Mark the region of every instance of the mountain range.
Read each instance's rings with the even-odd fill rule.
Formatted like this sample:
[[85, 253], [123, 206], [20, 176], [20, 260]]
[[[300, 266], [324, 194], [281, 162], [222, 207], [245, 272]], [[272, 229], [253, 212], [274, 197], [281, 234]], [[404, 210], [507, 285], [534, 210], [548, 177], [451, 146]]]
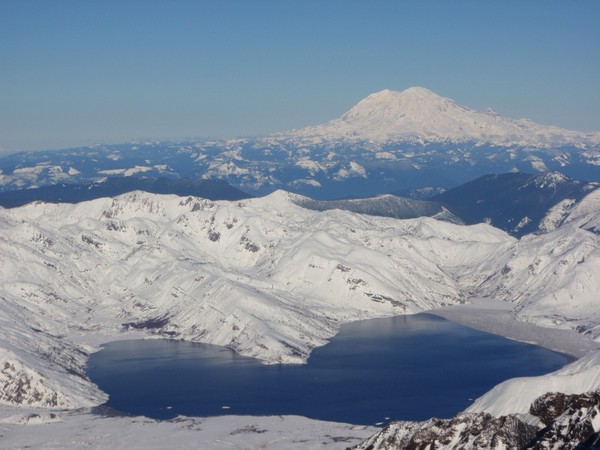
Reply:
[[[561, 220], [566, 211], [589, 193], [600, 186], [597, 182], [584, 182], [572, 179], [558, 172], [547, 172], [540, 174], [530, 174], [518, 172], [484, 176], [431, 197], [430, 200], [442, 205], [467, 224], [486, 222], [517, 237], [536, 232], [544, 232], [556, 226], [556, 222]], [[553, 214], [548, 214], [553, 209]]]
[[250, 197], [249, 195], [233, 187], [224, 180], [196, 180], [161, 177], [157, 178], [120, 177], [111, 177], [92, 182], [74, 183], [61, 183], [34, 188], [5, 191], [0, 191], [0, 206], [7, 208], [21, 206], [34, 201], [53, 203], [75, 203], [105, 197], [113, 197], [136, 190], [158, 194], [173, 194], [183, 196], [195, 196], [213, 200], [237, 200]]
[[[583, 197], [600, 186], [598, 182], [584, 182], [572, 179], [558, 172], [548, 172], [540, 174], [528, 174], [519, 172], [484, 176], [440, 193], [436, 189], [407, 191], [406, 195], [415, 195], [420, 198], [409, 198], [386, 194], [368, 198], [332, 200], [316, 200], [297, 195], [295, 201], [298, 206], [318, 211], [337, 209], [377, 216], [405, 219], [421, 217], [430, 217], [459, 224], [473, 224], [486, 222], [518, 238], [529, 233], [542, 233], [554, 228]], [[211, 200], [236, 200], [251, 197], [222, 180], [193, 180], [187, 179], [122, 177], [78, 184], [59, 184], [34, 188], [0, 192], [0, 205], [9, 208], [35, 201], [58, 203], [73, 203], [105, 197], [110, 197], [138, 190], [152, 193], [199, 196]]]
[[[561, 339], [569, 335], [571, 354], [583, 357], [555, 373], [535, 378], [508, 380], [473, 402], [469, 409], [453, 419], [393, 423], [357, 448], [419, 448], [427, 444], [440, 448], [568, 448], [574, 440], [595, 449], [600, 431], [598, 416], [600, 313], [597, 294], [600, 288], [600, 141], [598, 133], [581, 133], [505, 118], [490, 111], [479, 113], [419, 87], [400, 92], [384, 91], [370, 95], [341, 117], [328, 123], [259, 138], [203, 142], [150, 142], [9, 155], [0, 158], [0, 201], [11, 208], [0, 207], [0, 409], [1, 437], [12, 432], [23, 442], [19, 424], [37, 421], [78, 424], [78, 408], [93, 408], [107, 399], [85, 374], [86, 359], [105, 341], [143, 337], [178, 339], [222, 345], [269, 363], [305, 363], [313, 348], [326, 344], [345, 322], [446, 308], [446, 314], [464, 315], [471, 299], [500, 301], [504, 315], [495, 310], [470, 316], [501, 328], [507, 323], [531, 326], [531, 340], [538, 343], [552, 332]], [[124, 418], [109, 426], [116, 437], [131, 424]], [[411, 200], [387, 194], [406, 190], [421, 198]], [[168, 426], [194, 427], [198, 425], [180, 418]]]
[[224, 345], [240, 353], [273, 362], [302, 362], [313, 347], [325, 344], [343, 322], [426, 310], [479, 297], [494, 298], [510, 303], [516, 319], [549, 327], [574, 330], [594, 340], [600, 336], [600, 317], [597, 303], [600, 263], [600, 190], [594, 190], [574, 206], [554, 231], [517, 240], [502, 231], [485, 224], [463, 226], [428, 218], [401, 220], [335, 210], [320, 212], [297, 206], [302, 197], [280, 191], [259, 199], [214, 202], [194, 197], [163, 196], [135, 191], [113, 199], [103, 198], [74, 205], [34, 203], [18, 208], [0, 210], [0, 253], [3, 281], [0, 291], [1, 303], [0, 370], [1, 403], [76, 408], [101, 402], [103, 397], [84, 375], [86, 356], [94, 348], [81, 343], [122, 338], [133, 332]]
[[367, 141], [380, 144], [402, 142], [412, 142], [423, 143], [442, 142], [463, 143], [474, 142], [480, 145], [513, 146], [546, 148], [570, 145], [584, 147], [600, 144], [600, 133], [587, 133], [563, 130], [557, 127], [540, 125], [525, 119], [515, 120], [504, 117], [491, 110], [482, 113], [458, 104], [452, 100], [441, 96], [425, 88], [413, 87], [401, 92], [386, 89], [372, 94], [362, 100], [339, 118], [321, 125], [313, 126], [276, 135], [281, 138], [308, 141], [324, 140], [329, 141], [344, 140], [350, 142]]
[[0, 157], [0, 190], [31, 188], [52, 184], [98, 181], [106, 177], [159, 177], [226, 180], [235, 187], [253, 195], [262, 195], [281, 189], [319, 199], [333, 199], [348, 196], [369, 196], [422, 187], [450, 188], [487, 174], [514, 171], [532, 173], [559, 171], [573, 178], [600, 182], [600, 133], [584, 133], [540, 125], [525, 119], [513, 120], [489, 111], [477, 112], [423, 88], [411, 88], [401, 92], [386, 90], [370, 95], [340, 117], [324, 124], [263, 137], [194, 142], [147, 142], [113, 145], [99, 145], [65, 150], [19, 153]]

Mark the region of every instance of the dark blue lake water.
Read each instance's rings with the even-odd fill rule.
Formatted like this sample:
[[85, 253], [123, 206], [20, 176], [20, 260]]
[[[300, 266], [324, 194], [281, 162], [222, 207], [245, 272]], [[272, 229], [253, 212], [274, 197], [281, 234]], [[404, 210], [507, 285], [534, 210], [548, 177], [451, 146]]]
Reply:
[[171, 418], [178, 415], [211, 416], [227, 414], [250, 415], [300, 415], [318, 419], [361, 424], [375, 424], [395, 419], [420, 420], [432, 417], [451, 417], [499, 382], [513, 377], [539, 375], [558, 369], [569, 361], [568, 357], [542, 348], [474, 330], [431, 315], [420, 314], [384, 319], [376, 319], [345, 325], [331, 343], [313, 351], [307, 365], [265, 365], [256, 359], [240, 356], [224, 347], [167, 340], [123, 341], [111, 343], [89, 359], [88, 375], [111, 397], [106, 405], [121, 411], [162, 419]]

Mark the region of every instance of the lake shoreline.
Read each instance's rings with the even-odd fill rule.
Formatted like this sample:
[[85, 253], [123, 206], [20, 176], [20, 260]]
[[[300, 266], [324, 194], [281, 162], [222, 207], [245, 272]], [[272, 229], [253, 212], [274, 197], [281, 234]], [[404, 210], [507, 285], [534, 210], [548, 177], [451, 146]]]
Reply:
[[[16, 408], [1, 406], [0, 411], [0, 423], [6, 444], [16, 447], [46, 442], [49, 437], [66, 448], [75, 448], [82, 443], [109, 446], [116, 440], [133, 444], [155, 444], [173, 433], [178, 436], [175, 442], [183, 446], [200, 441], [212, 448], [217, 448], [217, 442], [226, 442], [233, 445], [247, 445], [251, 443], [258, 446], [268, 443], [274, 448], [314, 448], [341, 449], [368, 437], [381, 428], [328, 422], [291, 416], [273, 417], [249, 416], [221, 416], [209, 418], [181, 417], [171, 420], [156, 420], [139, 417], [107, 417], [94, 413], [93, 408], [74, 411], [62, 411], [31, 408]], [[577, 358], [600, 345], [568, 330], [548, 329], [517, 321], [511, 314], [511, 305], [503, 302], [477, 301], [469, 304], [422, 311], [471, 328], [530, 343]], [[106, 343], [128, 339], [154, 339], [158, 338], [142, 332], [130, 333], [115, 332], [79, 336], [74, 339], [87, 347], [90, 352], [99, 351]], [[40, 432], [33, 435], [29, 432], [31, 424], [36, 424]], [[99, 436], [90, 436], [89, 429], [96, 431]], [[170, 444], [174, 443], [171, 437], [167, 439]], [[149, 437], [140, 440], [144, 434]]]
[[538, 346], [559, 353], [567, 355], [575, 360], [591, 352], [600, 350], [600, 343], [591, 340], [573, 330], [540, 327], [534, 324], [520, 321], [514, 317], [512, 313], [511, 304], [498, 300], [480, 299], [468, 304], [450, 306], [423, 311], [423, 313], [432, 314], [462, 325], [482, 331]]
[[[450, 418], [469, 405], [468, 399], [477, 398], [500, 382], [510, 378], [541, 375], [558, 369], [568, 362], [568, 357], [545, 349], [470, 328], [431, 314], [424, 313], [358, 321], [345, 324], [328, 345], [314, 349], [306, 365], [288, 364], [266, 365], [256, 358], [245, 357], [221, 346], [168, 340], [128, 340], [106, 345], [103, 351], [90, 357], [87, 373], [91, 380], [110, 396], [108, 406], [132, 414], [141, 414], [156, 419], [168, 419], [178, 415], [208, 417], [224, 414], [261, 415], [295, 414], [320, 420], [367, 425], [382, 425], [388, 417], [414, 421], [425, 420], [432, 416]], [[432, 360], [440, 370], [431, 370]]]

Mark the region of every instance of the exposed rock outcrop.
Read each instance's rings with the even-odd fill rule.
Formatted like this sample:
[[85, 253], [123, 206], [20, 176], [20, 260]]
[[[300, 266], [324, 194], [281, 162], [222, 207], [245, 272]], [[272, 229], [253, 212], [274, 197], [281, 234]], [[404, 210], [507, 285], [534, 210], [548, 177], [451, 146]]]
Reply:
[[[549, 393], [540, 397], [530, 407], [530, 417], [510, 415], [497, 418], [485, 413], [462, 413], [451, 419], [432, 419], [422, 422], [392, 422], [380, 432], [352, 449], [357, 450], [447, 450], [455, 449], [470, 450], [497, 449], [600, 449], [600, 390], [585, 394], [566, 395], [561, 393]], [[531, 424], [539, 421], [537, 427]]]

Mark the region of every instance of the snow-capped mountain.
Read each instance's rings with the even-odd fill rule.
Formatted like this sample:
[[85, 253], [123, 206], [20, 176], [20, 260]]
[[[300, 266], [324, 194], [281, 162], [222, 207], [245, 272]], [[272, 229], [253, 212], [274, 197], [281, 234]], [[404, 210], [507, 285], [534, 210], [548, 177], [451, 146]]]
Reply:
[[463, 263], [478, 265], [492, 252], [511, 244], [514, 240], [500, 231], [487, 226], [461, 227], [427, 218], [406, 221], [358, 215], [343, 211], [315, 212], [295, 205], [289, 193], [277, 192], [265, 198], [233, 202], [214, 202], [192, 197], [160, 196], [138, 192], [111, 199], [100, 199], [75, 205], [33, 203], [23, 207], [0, 211], [0, 253], [2, 272], [0, 315], [4, 332], [0, 339], [4, 364], [0, 402], [49, 406], [72, 407], [97, 402], [103, 397], [82, 376], [88, 348], [77, 343], [96, 335], [119, 336], [127, 330], [229, 346], [239, 352], [273, 362], [302, 362], [314, 346], [324, 345], [343, 322], [367, 318], [412, 312], [464, 301], [464, 292], [448, 271], [442, 269], [430, 247], [436, 241], [444, 251], [452, 253], [448, 266], [456, 256]]
[[318, 211], [325, 211], [335, 209], [344, 210], [364, 214], [402, 219], [409, 219], [427, 216], [457, 224], [461, 224], [465, 223], [461, 219], [450, 212], [442, 205], [436, 202], [419, 200], [400, 197], [393, 195], [382, 195], [376, 197], [361, 199], [335, 200], [315, 200], [298, 196], [295, 203], [306, 208]]
[[172, 178], [162, 177], [156, 178], [146, 177], [142, 178], [132, 177], [112, 177], [93, 182], [75, 183], [68, 184], [62, 183], [35, 188], [6, 191], [0, 191], [0, 206], [7, 208], [24, 205], [34, 201], [39, 201], [51, 203], [75, 203], [105, 197], [112, 197], [137, 190], [159, 194], [173, 194], [183, 196], [196, 196], [214, 200], [238, 200], [250, 197], [249, 195], [233, 187], [223, 180], [193, 180], [186, 178]]
[[149, 142], [115, 145], [102, 145], [57, 151], [20, 153], [0, 158], [0, 190], [26, 189], [51, 184], [97, 181], [106, 177], [160, 177], [225, 180], [241, 190], [254, 195], [263, 195], [281, 189], [320, 199], [371, 196], [422, 187], [449, 188], [486, 174], [519, 171], [530, 173], [558, 171], [577, 179], [600, 182], [600, 133], [585, 133], [536, 124], [525, 119], [513, 120], [491, 112], [477, 112], [422, 88], [411, 88], [401, 92], [383, 91], [370, 95], [340, 117], [324, 124], [263, 137], [199, 142]]
[[162, 196], [138, 192], [71, 205], [35, 203], [8, 210], [0, 208], [0, 265], [2, 272], [0, 315], [3, 332], [0, 338], [0, 403], [72, 408], [100, 403], [104, 397], [85, 377], [83, 368], [92, 343], [130, 336], [149, 335], [218, 344], [269, 362], [303, 362], [313, 347], [325, 344], [343, 322], [421, 311], [445, 305], [459, 304], [479, 295], [512, 300], [518, 318], [547, 326], [574, 329], [596, 340], [600, 334], [600, 318], [597, 295], [600, 216], [597, 190], [582, 200], [553, 232], [519, 241], [488, 225], [461, 226], [428, 218], [405, 220], [369, 216], [338, 210], [315, 212], [297, 205], [302, 199], [295, 195], [279, 191], [267, 197], [233, 202], [215, 202], [193, 197]]
[[[275, 189], [281, 188], [322, 198], [371, 195], [424, 186], [449, 187], [487, 173], [513, 170], [545, 172], [526, 181], [528, 188], [557, 190], [571, 183], [553, 169], [581, 179], [600, 180], [600, 139], [598, 133], [580, 133], [504, 118], [492, 112], [478, 113], [420, 87], [401, 92], [383, 91], [366, 98], [341, 117], [321, 125], [255, 139], [189, 143], [140, 143], [11, 155], [0, 158], [0, 188], [6, 191], [67, 183], [96, 183], [108, 177], [223, 179], [251, 193], [272, 193], [264, 198], [230, 201], [213, 201], [191, 196], [159, 195], [137, 192], [70, 205], [35, 202], [12, 210], [0, 208], [0, 402], [1, 406], [73, 409], [101, 404], [107, 397], [85, 376], [86, 357], [104, 341], [134, 337], [174, 338], [223, 345], [266, 362], [302, 363], [316, 346], [324, 345], [344, 322], [461, 304], [473, 298], [492, 298], [507, 302], [515, 319], [554, 329], [574, 330], [590, 343], [600, 342], [600, 190], [582, 184], [544, 206], [545, 217], [535, 217], [542, 233], [517, 239], [487, 224], [463, 226], [441, 205], [407, 202], [394, 197], [324, 203]], [[377, 442], [383, 446], [417, 432], [435, 442], [440, 432], [449, 443], [491, 442], [510, 447], [529, 432], [555, 443], [563, 430], [598, 430], [597, 394], [583, 394], [600, 386], [598, 357], [595, 353], [544, 379], [508, 381], [474, 403], [473, 410], [452, 420], [399, 425]], [[445, 222], [428, 217], [406, 220], [369, 216], [362, 213], [404, 217], [414, 211], [445, 218]], [[581, 395], [577, 398], [534, 397], [552, 390]], [[537, 416], [546, 426], [544, 435], [531, 423]], [[522, 415], [533, 401], [540, 414]], [[500, 433], [492, 437], [480, 432], [486, 426]], [[556, 404], [567, 405], [558, 417], [547, 411], [558, 411]], [[498, 419], [498, 414], [522, 414]]]
[[597, 182], [591, 183], [574, 180], [558, 172], [547, 172], [540, 174], [529, 174], [520, 172], [485, 176], [448, 190], [441, 194], [432, 197], [431, 199], [442, 204], [468, 224], [485, 222], [502, 229], [519, 238], [528, 233], [549, 231], [552, 227], [551, 223], [560, 219], [555, 207], [560, 204], [559, 208], [571, 207], [586, 195], [600, 186]]
[[[552, 373], [536, 377], [527, 377], [510, 379], [498, 385], [475, 401], [466, 411], [473, 413], [485, 412], [497, 417], [513, 414], [525, 415], [529, 413], [531, 404], [539, 397], [549, 392], [559, 392], [565, 394], [581, 394], [597, 390], [600, 383], [600, 352], [593, 352], [570, 364]], [[525, 418], [530, 421], [535, 422], [530, 416]], [[600, 421], [598, 425], [600, 432]]]
[[340, 117], [324, 124], [305, 128], [281, 134], [282, 137], [310, 140], [320, 139], [331, 140], [342, 139], [350, 141], [371, 141], [379, 144], [402, 141], [429, 142], [476, 142], [480, 145], [554, 147], [568, 145], [600, 145], [600, 133], [585, 133], [561, 129], [557, 127], [540, 125], [525, 119], [517, 120], [506, 118], [492, 111], [480, 112], [460, 105], [425, 88], [419, 87], [412, 87], [401, 92], [385, 90], [371, 94]]
[[596, 339], [600, 336], [600, 310], [597, 297], [591, 293], [600, 291], [600, 200], [600, 190], [595, 190], [582, 199], [564, 218], [561, 226], [549, 233], [537, 235], [528, 235], [519, 240], [503, 258], [495, 261], [496, 271], [479, 288], [478, 292], [483, 296], [505, 300], [515, 304], [513, 311], [519, 320], [535, 323], [547, 327], [573, 329], [591, 336]]

